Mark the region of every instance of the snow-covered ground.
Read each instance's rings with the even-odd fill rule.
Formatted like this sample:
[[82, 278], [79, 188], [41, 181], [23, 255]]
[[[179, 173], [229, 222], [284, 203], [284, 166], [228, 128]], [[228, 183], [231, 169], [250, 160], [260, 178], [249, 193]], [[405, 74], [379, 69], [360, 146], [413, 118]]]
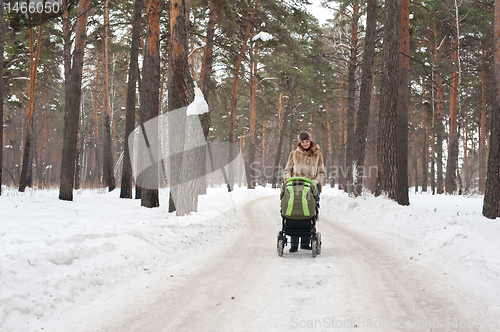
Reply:
[[[255, 190], [240, 188], [229, 194], [225, 188], [208, 188], [208, 195], [200, 196], [198, 212], [182, 218], [168, 212], [168, 190], [160, 190], [160, 208], [152, 209], [142, 208], [138, 200], [119, 199], [119, 189], [110, 193], [98, 190], [79, 191], [72, 202], [59, 201], [57, 190], [29, 190], [22, 194], [4, 187], [0, 205], [0, 331], [45, 331], [69, 312], [75, 312], [97, 301], [115, 296], [119, 287], [132, 288], [146, 278], [150, 281], [156, 276], [167, 276], [179, 284], [178, 275], [196, 272], [203, 268], [203, 262], [250, 227], [241, 210], [247, 203], [262, 197], [270, 196], [271, 203], [277, 202], [278, 190], [260, 187]], [[488, 330], [500, 329], [500, 301], [495, 301], [500, 295], [500, 220], [489, 220], [481, 216], [482, 198], [423, 194], [411, 194], [409, 207], [403, 207], [383, 197], [348, 198], [345, 193], [326, 187], [321, 199], [321, 219], [329, 220], [333, 225], [364, 239], [375, 242], [406, 264], [431, 270], [436, 275], [440, 275], [456, 289], [468, 293], [475, 292], [486, 301], [475, 309], [482, 317], [468, 317], [472, 319], [488, 319]], [[319, 262], [336, 252], [333, 248], [335, 236], [333, 234], [323, 253], [315, 259]], [[263, 250], [272, 254], [277, 263], [287, 259], [278, 257], [271, 238], [271, 245]], [[294, 317], [288, 327], [306, 327], [308, 321], [301, 321]], [[269, 225], [269, 233], [276, 237], [279, 215], [274, 223]], [[293, 291], [308, 296], [299, 284]], [[272, 327], [273, 316], [266, 318]], [[313, 259], [307, 256], [308, 265]], [[281, 294], [278, 286], [275, 295]], [[330, 262], [322, 261], [330, 268]]]

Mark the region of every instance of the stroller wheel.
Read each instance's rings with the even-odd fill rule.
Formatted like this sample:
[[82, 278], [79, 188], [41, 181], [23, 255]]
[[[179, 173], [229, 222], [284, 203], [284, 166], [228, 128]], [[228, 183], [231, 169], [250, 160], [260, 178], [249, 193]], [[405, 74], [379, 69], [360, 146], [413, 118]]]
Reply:
[[318, 247], [319, 245], [317, 237], [313, 237], [311, 240], [312, 254], [315, 258], [318, 253]]
[[318, 240], [318, 248], [317, 253], [318, 255], [321, 254], [321, 247], [322, 243], [321, 238], [321, 234], [322, 233], [318, 232], [317, 231], [316, 236]]
[[281, 232], [279, 234], [278, 232], [277, 247], [278, 256], [282, 257], [283, 256], [284, 246], [284, 240], [282, 235]]

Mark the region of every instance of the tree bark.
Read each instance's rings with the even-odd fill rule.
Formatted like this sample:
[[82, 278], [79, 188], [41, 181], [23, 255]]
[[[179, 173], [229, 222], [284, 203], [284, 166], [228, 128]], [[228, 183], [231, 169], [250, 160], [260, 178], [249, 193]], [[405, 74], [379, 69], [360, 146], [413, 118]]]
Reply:
[[285, 111], [285, 116], [282, 116], [283, 112], [283, 102], [284, 94], [281, 92], [279, 100], [279, 111], [278, 109], [279, 117], [279, 136], [276, 154], [274, 163], [273, 172], [271, 183], [273, 188], [277, 187], [278, 176], [277, 172], [278, 172], [279, 163], [281, 159], [283, 152], [283, 147], [284, 133], [286, 126], [287, 121], [286, 120], [287, 116]]
[[328, 148], [328, 152], [326, 161], [327, 183], [329, 183], [330, 187], [333, 188], [334, 186], [334, 181], [332, 180], [332, 176], [331, 172], [333, 164], [333, 141], [332, 128], [331, 109], [329, 101], [325, 101], [326, 105], [327, 121], [327, 132]]
[[365, 40], [365, 46], [363, 60], [363, 69], [360, 96], [359, 107], [356, 122], [356, 127], [354, 147], [354, 159], [356, 168], [355, 173], [356, 174], [355, 195], [360, 195], [362, 191], [366, 145], [368, 126], [372, 96], [373, 65], [375, 57], [376, 27], [377, 15], [377, 0], [368, 0], [367, 5], [366, 33]]
[[[73, 201], [73, 195], [77, 143], [81, 90], [83, 63], [83, 59], [86, 37], [86, 30], [89, 2], [89, 0], [80, 0], [79, 5], [78, 16], [75, 28], [75, 43], [73, 55], [73, 65], [69, 74], [69, 82], [66, 82], [65, 87], [67, 87], [65, 98], [64, 134], [61, 167], [59, 199]], [[70, 40], [70, 36], [65, 36], [65, 41]], [[67, 7], [63, 10], [67, 11]], [[65, 31], [69, 32], [69, 28]]]
[[[237, 55], [235, 67], [233, 83], [232, 88], [232, 93], [230, 107], [230, 117], [229, 140], [230, 143], [229, 148], [229, 156], [230, 160], [234, 160], [235, 151], [233, 146], [235, 142], [236, 136], [235, 129], [236, 131], [236, 110], [237, 96], [238, 84], [240, 72], [241, 65], [244, 57], [248, 40], [249, 39], [256, 13], [259, 6], [259, 0], [256, 0], [255, 4], [249, 19], [243, 39], [239, 54]], [[229, 179], [228, 190], [231, 191], [233, 190], [234, 178], [234, 171], [232, 167], [229, 167], [228, 175]]]
[[43, 86], [42, 109], [42, 120], [41, 139], [39, 159], [38, 165], [41, 165], [39, 173], [39, 180], [43, 189], [46, 187], [46, 184], [44, 176], [45, 174], [45, 168], [46, 164], [45, 159], [45, 150], [47, 139], [47, 81], [48, 73], [45, 66], [43, 81]]
[[249, 127], [250, 131], [249, 133], [250, 139], [248, 147], [247, 168], [247, 189], [254, 189], [256, 185], [256, 178], [254, 173], [255, 151], [255, 142], [256, 120], [256, 104], [257, 82], [257, 61], [255, 58], [258, 52], [258, 47], [257, 42], [255, 42], [252, 60], [250, 64], [250, 68], [251, 70], [250, 75], [249, 94], [250, 92], [249, 115]]
[[352, 5], [351, 39], [349, 65], [348, 75], [347, 122], [346, 153], [346, 161], [347, 183], [346, 191], [351, 194], [353, 185], [353, 168], [355, 167], [353, 155], [354, 155], [354, 135], [355, 113], [355, 103], [356, 81], [357, 53], [359, 10], [360, 7], [356, 0]]
[[[284, 113], [282, 112], [283, 106], [283, 98], [286, 96], [282, 94], [280, 96], [279, 114], [280, 112], [280, 127], [278, 145], [274, 163], [272, 182], [272, 187], [275, 188], [277, 187], [278, 179], [282, 175], [277, 172], [281, 169], [279, 166], [282, 158], [288, 157], [284, 155], [284, 143], [287, 131], [290, 116], [294, 110], [295, 106], [295, 90], [297, 82], [297, 77], [293, 76], [290, 83], [286, 84], [289, 86], [287, 97], [288, 95], [288, 101]], [[286, 78], [287, 81], [290, 78]]]
[[104, 131], [103, 154], [103, 172], [104, 182], [110, 191], [114, 190], [115, 188], [114, 167], [112, 151], [111, 134], [111, 112], [110, 108], [109, 85], [109, 38], [108, 34], [109, 22], [109, 1], [105, 0], [104, 9], [104, 24], [103, 47], [103, 78], [104, 82], [103, 91], [103, 100], [104, 104], [103, 109], [103, 127]]
[[26, 134], [24, 143], [23, 156], [22, 169], [21, 173], [19, 191], [24, 192], [26, 187], [32, 185], [32, 152], [31, 150], [33, 126], [33, 117], [35, 100], [36, 84], [38, 69], [39, 58], [41, 47], [41, 43], [45, 13], [45, 11], [42, 11], [40, 21], [40, 25], [38, 33], [36, 52], [34, 49], [34, 34], [31, 15], [28, 10], [29, 33], [30, 47], [30, 74], [29, 97], [29, 101], [27, 121]]
[[463, 140], [464, 158], [464, 162], [462, 167], [464, 176], [464, 193], [468, 193], [470, 186], [470, 178], [471, 172], [469, 172], [468, 149], [469, 134], [468, 133], [469, 129], [468, 110], [468, 98], [466, 98], [465, 103], [465, 120]]
[[485, 190], [486, 182], [486, 149], [485, 145], [486, 141], [486, 99], [487, 81], [486, 83], [487, 68], [486, 61], [487, 57], [487, 53], [484, 48], [482, 51], [482, 69], [481, 92], [481, 103], [480, 101], [481, 109], [479, 123], [479, 177], [479, 194], [484, 194]]
[[95, 163], [94, 176], [94, 180], [93, 184], [99, 187], [101, 182], [101, 165], [99, 153], [99, 136], [98, 113], [98, 108], [99, 102], [98, 104], [97, 88], [99, 80], [100, 57], [97, 60], [95, 79], [94, 84], [93, 98], [94, 108], [94, 131], [93, 135], [94, 139], [94, 153]]
[[494, 61], [493, 84], [494, 88], [493, 101], [493, 106], [491, 116], [491, 125], [490, 144], [487, 175], [485, 194], [483, 204], [483, 215], [488, 218], [493, 219], [500, 217], [500, 0], [495, 0], [494, 19]]
[[[171, 58], [169, 62], [170, 79], [169, 92], [169, 112], [186, 107], [192, 102], [194, 95], [194, 84], [190, 72], [188, 60], [189, 20], [190, 10], [190, 1], [178, 0], [171, 1], [170, 14], [171, 46]], [[176, 211], [176, 214], [180, 216], [188, 214], [193, 211], [196, 211], [198, 202], [198, 189], [196, 179], [190, 181], [190, 174], [200, 171], [197, 167], [197, 162], [199, 155], [192, 149], [178, 154], [178, 157], [172, 160], [169, 180], [171, 193], [169, 205], [169, 212]], [[178, 120], [182, 123], [172, 123], [169, 120], [169, 134], [171, 143], [183, 147], [185, 146], [185, 142], [190, 139], [190, 134], [187, 128], [189, 119], [184, 111], [183, 118]]]
[[424, 134], [423, 141], [423, 145], [421, 161], [422, 163], [422, 191], [427, 193], [428, 177], [429, 147], [430, 131], [430, 127], [428, 123], [427, 114], [427, 110], [425, 104], [425, 82], [422, 76], [422, 108], [423, 106], [422, 116], [423, 136]]
[[[206, 102], [209, 103], [211, 85], [210, 87], [213, 59], [213, 51], [215, 32], [215, 13], [213, 0], [209, 0], [209, 14], [207, 26], [207, 33], [204, 58], [200, 75], [200, 89], [203, 93]], [[205, 139], [208, 144], [208, 139], [209, 129], [211, 125], [211, 111], [200, 115], [199, 116]], [[213, 159], [212, 152], [209, 145], [207, 145], [208, 151], [211, 162], [213, 165]], [[228, 179], [223, 166], [221, 170], [225, 179]], [[204, 185], [206, 187], [206, 179], [204, 176]], [[201, 162], [206, 165], [206, 160]], [[207, 192], [204, 187], [205, 191], [203, 194]], [[201, 158], [206, 158], [206, 156]]]
[[[200, 89], [203, 93], [205, 99], [208, 104], [209, 102], [210, 92], [211, 88], [210, 86], [212, 70], [213, 58], [213, 51], [215, 32], [215, 14], [213, 0], [210, 0], [210, 7], [209, 18], [207, 28], [207, 35], [205, 48], [204, 59], [200, 76]], [[211, 123], [210, 112], [200, 115], [200, 119], [205, 137], [206, 139], [208, 136], [208, 134]]]
[[347, 180], [346, 168], [345, 149], [345, 133], [344, 124], [345, 120], [344, 99], [343, 95], [344, 89], [344, 74], [342, 71], [340, 75], [339, 104], [340, 104], [339, 113], [339, 129], [338, 162], [337, 176], [338, 178], [338, 188], [341, 190], [346, 190]]
[[384, 33], [383, 56], [382, 89], [381, 93], [379, 122], [378, 149], [378, 160], [379, 170], [377, 195], [384, 193], [391, 199], [396, 199], [395, 189], [397, 185], [396, 180], [396, 128], [399, 85], [393, 82], [399, 82], [399, 66], [400, 62], [399, 53], [400, 48], [401, 4], [400, 0], [387, 0], [385, 3], [385, 20]]
[[408, 186], [408, 131], [409, 75], [410, 39], [409, 26], [409, 12], [410, 0], [401, 0], [400, 43], [400, 54], [399, 59], [400, 63], [399, 72], [399, 84], [398, 105], [396, 117], [396, 183], [396, 199], [399, 205], [409, 205]]
[[[159, 51], [160, 45], [160, 0], [148, 0], [147, 5], [147, 29], [144, 48], [143, 73], [142, 85], [144, 101], [141, 98], [140, 113], [140, 121], [143, 131], [145, 135], [144, 123], [158, 116], [159, 102], [160, 78], [160, 55]], [[141, 206], [152, 208], [159, 206], [159, 201], [158, 182], [154, 180], [157, 179], [159, 162], [153, 162], [145, 175], [151, 179], [149, 188], [141, 188]], [[147, 148], [150, 149], [149, 141], [159, 139], [159, 133], [152, 130], [148, 132]]]
[[136, 0], [134, 8], [134, 19], [132, 29], [132, 38], [130, 56], [130, 60], [128, 78], [128, 82], [126, 98], [126, 114], [124, 151], [120, 198], [132, 198], [132, 194], [133, 178], [129, 147], [129, 135], [133, 132], [135, 125], [136, 109], [136, 89], [139, 71], [138, 64], [139, 46], [140, 48], [139, 42], [141, 30], [141, 19], [143, 3], [143, 0]]
[[[443, 162], [442, 149], [444, 129], [443, 122], [443, 111], [444, 109], [442, 99], [442, 85], [440, 73], [436, 72], [435, 80], [436, 90], [436, 102], [437, 106], [436, 119], [435, 129], [436, 137], [436, 159], [437, 173], [436, 190], [438, 194], [443, 194]], [[436, 21], [434, 25], [435, 47], [435, 65], [436, 67], [440, 60], [440, 53], [444, 44], [444, 38], [439, 45], [438, 42], [438, 26]]]
[[[3, 56], [0, 56], [0, 196], [2, 193], [2, 185], [3, 163], [3, 149], [4, 145], [3, 138], [3, 87], [4, 86], [3, 73], [4, 61]], [[4, 54], [4, 44], [3, 21], [3, 9], [0, 15], [0, 54]], [[0, 8], [3, 8], [4, 1], [0, 0]]]
[[458, 125], [457, 121], [458, 105], [458, 87], [459, 89], [458, 80], [458, 37], [454, 37], [453, 54], [453, 59], [456, 71], [451, 74], [450, 101], [450, 122], [449, 145], [446, 173], [446, 178], [445, 189], [447, 194], [452, 194], [457, 190], [456, 181], [456, 166], [458, 162]]

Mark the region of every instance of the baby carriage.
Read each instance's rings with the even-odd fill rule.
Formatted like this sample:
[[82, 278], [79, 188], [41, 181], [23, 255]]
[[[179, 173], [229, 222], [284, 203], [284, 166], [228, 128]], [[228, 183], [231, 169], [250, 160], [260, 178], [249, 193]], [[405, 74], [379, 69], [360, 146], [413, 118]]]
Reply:
[[315, 184], [310, 179], [301, 177], [292, 177], [285, 181], [282, 187], [280, 196], [281, 202], [282, 230], [278, 233], [277, 242], [277, 251], [279, 256], [283, 255], [284, 248], [288, 243], [287, 236], [295, 236], [299, 237], [306, 236], [311, 236], [311, 245], [313, 257], [321, 253], [321, 233], [316, 232], [316, 222], [318, 217], [319, 207], [319, 194]]

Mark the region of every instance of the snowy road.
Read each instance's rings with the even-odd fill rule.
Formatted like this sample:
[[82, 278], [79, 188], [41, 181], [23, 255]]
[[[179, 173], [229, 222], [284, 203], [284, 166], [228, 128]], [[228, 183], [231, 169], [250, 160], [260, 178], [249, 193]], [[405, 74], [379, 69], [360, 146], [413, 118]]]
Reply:
[[[60, 328], [69, 331], [263, 331], [313, 330], [320, 331], [344, 328], [357, 328], [384, 331], [499, 331], [486, 319], [479, 324], [478, 319], [486, 317], [489, 301], [464, 293], [462, 287], [448, 284], [440, 272], [415, 263], [398, 254], [397, 250], [375, 236], [369, 238], [348, 227], [350, 218], [356, 218], [356, 214], [321, 215], [317, 226], [323, 239], [322, 254], [313, 259], [310, 251], [288, 252], [288, 246], [282, 259], [276, 253], [276, 235], [280, 227], [278, 196], [273, 196], [252, 201], [238, 210], [239, 217], [246, 219], [247, 227], [237, 236], [223, 241], [211, 249], [198, 252], [196, 257], [178, 264], [175, 275], [151, 276], [136, 284], [115, 289], [120, 294], [96, 300], [93, 305], [79, 310], [78, 317], [69, 328], [70, 315], [60, 321]], [[466, 318], [475, 320], [468, 327]]]

